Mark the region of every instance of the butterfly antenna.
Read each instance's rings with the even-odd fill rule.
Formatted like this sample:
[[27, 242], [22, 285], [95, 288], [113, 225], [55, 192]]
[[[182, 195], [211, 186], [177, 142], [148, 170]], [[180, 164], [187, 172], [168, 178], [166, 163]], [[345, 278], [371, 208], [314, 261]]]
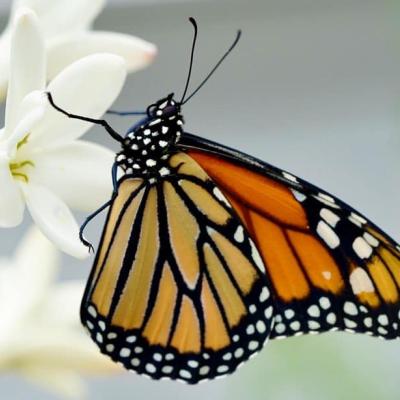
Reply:
[[205, 84], [218, 68], [235, 47], [237, 44], [241, 36], [241, 30], [238, 30], [235, 40], [229, 48], [220, 59], [214, 67], [198, 87], [192, 93], [188, 98], [184, 100], [181, 104], [184, 104], [188, 102]]
[[197, 24], [194, 18], [190, 17], [189, 18], [190, 23], [193, 25], [194, 30], [194, 34], [192, 44], [190, 60], [189, 69], [185, 87], [180, 103], [182, 104], [186, 95], [188, 88], [190, 82], [193, 64], [194, 54], [197, 38], [198, 29]]

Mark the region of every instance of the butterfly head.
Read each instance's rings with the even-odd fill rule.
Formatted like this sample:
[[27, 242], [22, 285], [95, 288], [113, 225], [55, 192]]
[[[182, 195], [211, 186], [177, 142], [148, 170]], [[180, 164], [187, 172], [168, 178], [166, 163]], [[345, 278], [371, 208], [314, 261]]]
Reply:
[[148, 117], [152, 120], [162, 118], [160, 119], [165, 119], [174, 120], [174, 117], [179, 117], [181, 109], [181, 104], [174, 100], [174, 93], [172, 93], [167, 96], [150, 105], [147, 109], [147, 113]]
[[166, 160], [182, 134], [183, 118], [181, 112], [180, 104], [173, 99], [173, 93], [154, 103], [147, 108], [147, 118], [129, 131], [128, 132], [123, 143], [123, 148], [117, 157], [117, 161], [120, 160], [119, 164], [127, 173], [136, 172], [142, 173], [155, 172], [164, 164], [162, 160]]

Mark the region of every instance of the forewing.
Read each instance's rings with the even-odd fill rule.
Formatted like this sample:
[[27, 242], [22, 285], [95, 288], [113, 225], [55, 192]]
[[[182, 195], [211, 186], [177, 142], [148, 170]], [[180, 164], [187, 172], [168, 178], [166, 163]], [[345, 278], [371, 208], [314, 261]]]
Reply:
[[198, 140], [191, 135], [181, 145], [187, 149], [187, 153], [201, 165], [232, 204], [260, 252], [266, 268], [266, 273], [272, 284], [275, 311], [273, 337], [278, 338], [306, 333], [314, 333], [337, 329], [380, 336], [389, 339], [399, 337], [400, 248], [395, 242], [369, 221], [343, 202], [294, 176], [253, 158], [210, 142]]

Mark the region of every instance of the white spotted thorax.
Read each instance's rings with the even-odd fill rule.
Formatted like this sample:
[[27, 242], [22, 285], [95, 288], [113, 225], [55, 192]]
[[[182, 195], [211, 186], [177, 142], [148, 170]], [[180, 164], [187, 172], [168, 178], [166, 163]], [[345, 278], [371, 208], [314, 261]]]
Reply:
[[181, 114], [180, 105], [173, 100], [173, 94], [171, 94], [147, 108], [148, 117], [133, 128], [127, 134], [122, 144], [122, 150], [117, 154], [116, 161], [118, 166], [123, 170], [126, 175], [130, 175], [139, 176], [144, 175], [157, 177], [158, 176], [164, 176], [169, 174], [168, 164], [168, 160], [171, 154], [171, 147], [175, 146], [182, 134], [183, 118]]

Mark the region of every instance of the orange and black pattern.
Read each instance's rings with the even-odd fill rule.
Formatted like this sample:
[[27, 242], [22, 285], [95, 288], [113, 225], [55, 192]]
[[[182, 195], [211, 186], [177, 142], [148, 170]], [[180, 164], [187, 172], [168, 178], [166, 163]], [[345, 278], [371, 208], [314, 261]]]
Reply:
[[400, 247], [373, 224], [346, 204], [297, 177], [242, 153], [184, 132], [180, 105], [169, 96], [148, 107], [147, 116], [120, 139], [122, 148], [114, 165], [123, 173], [119, 181], [114, 175], [115, 191], [100, 244], [82, 302], [81, 318], [100, 350], [129, 369], [156, 379], [174, 379], [194, 383], [230, 373], [259, 350], [268, 338], [277, 338], [335, 330], [364, 333], [389, 339], [399, 337], [400, 273]]
[[232, 204], [261, 254], [274, 296], [274, 328], [270, 338], [283, 338], [288, 336], [335, 330], [364, 333], [389, 339], [399, 338], [400, 284], [400, 247], [365, 218], [339, 200], [292, 175], [244, 155], [249, 160], [238, 160], [239, 153], [199, 139], [200, 145], [193, 146], [191, 140], [187, 141], [188, 152], [206, 171]]
[[155, 378], [167, 377], [192, 383], [229, 373], [263, 346], [271, 331], [273, 308], [261, 257], [226, 199], [195, 161], [183, 153], [177, 153], [168, 160], [170, 174], [162, 179], [146, 181], [140, 178], [125, 178], [119, 183], [118, 192], [110, 209], [99, 250], [82, 305], [81, 314], [83, 322], [102, 351], [128, 368]]

